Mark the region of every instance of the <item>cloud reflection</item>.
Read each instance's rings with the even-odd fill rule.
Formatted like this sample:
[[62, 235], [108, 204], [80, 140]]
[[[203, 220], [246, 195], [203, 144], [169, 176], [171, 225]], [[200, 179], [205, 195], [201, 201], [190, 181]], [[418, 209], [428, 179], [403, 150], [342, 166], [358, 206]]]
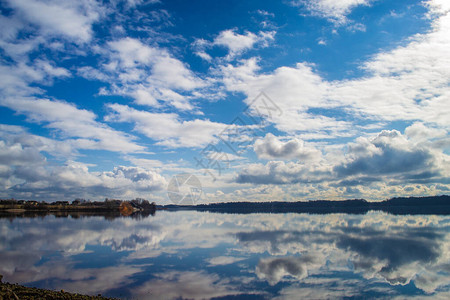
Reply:
[[294, 277], [299, 280], [307, 276], [307, 266], [318, 262], [317, 258], [313, 256], [304, 256], [300, 257], [291, 257], [271, 258], [261, 259], [258, 264], [256, 268], [256, 273], [259, 279], [266, 279], [270, 285], [274, 285], [278, 283], [283, 277], [288, 276]]
[[190, 212], [159, 212], [155, 216], [139, 220], [124, 218], [110, 220], [94, 217], [77, 219], [48, 217], [29, 219], [0, 220], [0, 274], [4, 275], [6, 281], [22, 283], [57, 289], [118, 297], [157, 298], [173, 299], [182, 297], [196, 299], [242, 295], [264, 295], [270, 298], [280, 297], [289, 298], [297, 294], [315, 298], [336, 298], [369, 295], [375, 297], [400, 296], [407, 290], [396, 288], [413, 282], [408, 296], [432, 296], [445, 295], [449, 290], [448, 278], [450, 274], [450, 216], [395, 216], [377, 212], [360, 215], [333, 214], [325, 215], [290, 214], [262, 214], [236, 215]]

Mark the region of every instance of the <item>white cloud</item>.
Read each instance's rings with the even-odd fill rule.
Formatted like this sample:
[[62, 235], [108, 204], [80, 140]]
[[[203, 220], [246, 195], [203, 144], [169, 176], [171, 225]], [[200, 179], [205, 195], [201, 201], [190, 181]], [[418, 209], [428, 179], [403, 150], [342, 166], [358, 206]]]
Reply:
[[423, 146], [439, 152], [446, 149], [450, 148], [450, 139], [449, 134], [447, 129], [428, 126], [420, 122], [416, 122], [410, 126], [405, 129], [405, 134], [408, 138], [411, 141], [418, 145], [422, 145]]
[[2, 93], [0, 100], [11, 97], [27, 96], [33, 94], [42, 94], [43, 90], [31, 84], [38, 84], [47, 85], [52, 83], [55, 79], [70, 77], [70, 72], [66, 69], [61, 67], [57, 67], [49, 61], [45, 60], [36, 59], [31, 65], [24, 62], [19, 62], [16, 64], [0, 64], [0, 89]]
[[152, 58], [164, 55], [163, 51], [159, 49], [145, 45], [137, 39], [127, 37], [127, 38], [109, 42], [108, 45], [113, 51], [113, 56], [122, 67], [126, 68], [130, 68], [140, 64], [147, 65], [154, 63], [152, 60]]
[[[403, 186], [407, 183], [428, 183], [435, 180], [447, 182], [450, 175], [448, 171], [450, 164], [450, 157], [443, 152], [442, 147], [437, 147], [442, 141], [447, 142], [446, 136], [438, 131], [437, 136], [428, 138], [432, 142], [410, 139], [396, 130], [388, 131], [384, 130], [372, 138], [360, 137], [353, 143], [347, 144], [347, 151], [338, 154], [326, 153], [320, 161], [290, 162], [270, 161], [265, 164], [250, 164], [242, 168], [236, 178], [237, 183], [270, 184], [290, 184], [294, 183], [313, 184], [327, 184], [336, 187], [349, 187], [348, 193], [356, 192], [355, 186], [366, 188], [367, 186], [381, 182], [394, 186], [399, 184]], [[407, 132], [417, 129], [417, 124], [408, 128]], [[423, 131], [432, 131], [430, 128]], [[366, 193], [371, 193], [370, 188]]]
[[202, 39], [198, 39], [193, 42], [192, 46], [195, 52], [194, 53], [203, 59], [210, 62], [212, 61], [212, 57], [205, 51], [214, 46], [219, 46], [227, 48], [228, 52], [226, 59], [231, 60], [245, 52], [257, 46], [262, 47], [267, 47], [272, 40], [273, 42], [276, 31], [261, 31], [257, 34], [247, 31], [243, 34], [236, 33], [236, 29], [229, 29], [221, 32], [216, 36], [212, 42]]
[[198, 56], [203, 59], [207, 61], [211, 61], [212, 59], [212, 57], [204, 51], [198, 50], [194, 53]]
[[258, 9], [256, 12], [260, 15], [268, 17], [275, 17], [275, 14], [264, 10]]
[[[364, 67], [371, 75], [360, 79], [334, 83], [329, 97], [341, 103], [357, 114], [361, 114], [370, 118], [382, 119], [390, 121], [395, 120], [420, 120], [446, 127], [450, 125], [446, 116], [450, 113], [450, 108], [445, 101], [450, 94], [449, 85], [450, 56], [447, 50], [450, 44], [448, 33], [450, 29], [450, 14], [444, 10], [440, 10], [440, 15], [432, 22], [432, 30], [426, 34], [418, 34], [412, 37], [408, 44], [388, 52], [380, 53], [364, 64]], [[434, 8], [439, 7], [436, 2], [429, 2]]]
[[[148, 197], [148, 192], [163, 190], [166, 185], [165, 178], [152, 168], [117, 166], [111, 171], [95, 172], [89, 171], [89, 165], [71, 160], [79, 155], [75, 149], [79, 149], [79, 141], [71, 139], [59, 141], [31, 134], [21, 127], [0, 124], [0, 185], [2, 189], [1, 197], [29, 198], [51, 200], [64, 198], [68, 199], [79, 197], [102, 199], [106, 196], [111, 197]], [[44, 152], [56, 158], [65, 160], [64, 165], [55, 165], [44, 156]]]
[[162, 2], [159, 0], [126, 0], [127, 5], [130, 7], [135, 7], [144, 4], [154, 4]]
[[38, 150], [28, 147], [23, 147], [20, 143], [16, 143], [11, 145], [7, 145], [4, 141], [0, 140], [0, 165], [10, 166], [15, 165], [27, 165], [31, 163], [40, 162], [45, 161], [45, 157], [40, 154]]
[[36, 84], [47, 85], [52, 84], [55, 79], [63, 79], [71, 76], [70, 72], [64, 68], [55, 66], [53, 62], [42, 59], [37, 59], [29, 64], [22, 62], [9, 65], [0, 65], [0, 89], [2, 93], [0, 99], [0, 105], [11, 109], [18, 113], [26, 116], [28, 121], [43, 124], [48, 128], [56, 130], [62, 138], [67, 140], [67, 144], [76, 149], [98, 149], [122, 152], [144, 152], [145, 148], [133, 142], [134, 137], [113, 129], [105, 124], [96, 121], [97, 116], [93, 112], [78, 108], [73, 104], [63, 101], [46, 99], [34, 96], [45, 93], [43, 89], [36, 87]]
[[374, 175], [386, 175], [401, 176], [405, 180], [418, 176], [418, 179], [425, 179], [436, 176], [440, 173], [437, 169], [440, 164], [436, 161], [440, 158], [434, 156], [430, 150], [416, 145], [407, 140], [400, 132], [393, 130], [391, 131], [382, 131], [374, 138], [370, 140], [360, 138], [355, 146], [350, 143], [349, 152], [349, 160], [343, 164], [335, 167], [338, 177], [357, 174]]
[[256, 74], [259, 69], [256, 59], [248, 59], [238, 66], [229, 65], [222, 67], [222, 72], [224, 76], [224, 83], [228, 90], [243, 92], [247, 95], [246, 103], [254, 105], [263, 105], [254, 102], [263, 90], [271, 101], [279, 107], [280, 113], [267, 115], [264, 110], [259, 109], [259, 114], [263, 114], [267, 121], [274, 123], [275, 127], [281, 131], [290, 133], [309, 132], [328, 131], [331, 136], [342, 136], [348, 135], [351, 128], [351, 123], [347, 121], [342, 121], [323, 115], [310, 113], [308, 109], [321, 107], [328, 108], [334, 108], [340, 104], [326, 100], [326, 95], [329, 88], [329, 84], [313, 71], [313, 66], [303, 63], [298, 63], [295, 68], [287, 67], [280, 67], [270, 74]]
[[109, 80], [109, 76], [105, 74], [97, 69], [90, 66], [86, 66], [78, 68], [77, 73], [80, 76], [89, 80], [96, 80], [105, 82]]
[[221, 152], [217, 151], [205, 151], [202, 153], [206, 154], [209, 159], [211, 159], [211, 161], [222, 161], [226, 163], [229, 163], [233, 161], [241, 160], [246, 159], [242, 156], [239, 156], [228, 152], [222, 151]]
[[[245, 185], [234, 183], [232, 176], [226, 176], [222, 175], [218, 180], [214, 181], [210, 184], [204, 178], [201, 178], [205, 197], [204, 203], [231, 202], [241, 202], [239, 201], [255, 202], [273, 201], [282, 201], [289, 200], [288, 196], [283, 188], [285, 186], [265, 184], [247, 187], [251, 185]], [[205, 192], [212, 186], [214, 193]], [[219, 185], [224, 191], [218, 189]], [[242, 163], [239, 167], [244, 166]]]
[[46, 75], [51, 77], [60, 78], [68, 77], [72, 74], [66, 69], [61, 67], [56, 67], [51, 63], [49, 61], [43, 60], [35, 60], [35, 65], [37, 69], [41, 69]]
[[145, 148], [133, 142], [133, 137], [119, 131], [113, 129], [102, 123], [96, 121], [97, 116], [93, 112], [82, 109], [78, 109], [75, 105], [61, 101], [33, 98], [17, 97], [12, 99], [11, 98], [0, 100], [0, 104], [10, 108], [21, 114], [25, 114], [30, 122], [44, 123], [49, 128], [57, 130], [64, 138], [71, 138], [75, 137], [79, 138], [76, 142], [76, 147], [82, 149], [98, 149], [122, 152], [143, 152]]
[[223, 46], [229, 49], [229, 53], [228, 58], [232, 58], [241, 53], [254, 47], [254, 45], [260, 43], [263, 47], [267, 46], [268, 42], [274, 39], [275, 32], [261, 32], [257, 35], [251, 32], [247, 32], [243, 35], [235, 32], [235, 30], [231, 29], [220, 32], [218, 36], [213, 40], [213, 45]]
[[95, 69], [88, 67], [79, 68], [79, 73], [83, 76], [88, 79], [102, 80], [111, 84], [111, 88], [104, 88], [100, 94], [115, 94], [131, 96], [137, 104], [156, 107], [160, 106], [160, 101], [181, 110], [191, 110], [195, 108], [189, 101], [192, 97], [192, 93], [197, 90], [205, 87], [207, 83], [195, 75], [186, 64], [174, 57], [165, 49], [148, 45], [137, 39], [127, 37], [122, 39], [109, 42], [108, 44], [109, 50], [102, 54], [108, 57], [109, 62], [101, 66], [101, 72]]
[[[114, 168], [113, 172], [102, 172], [100, 177], [103, 181], [103, 185], [109, 188], [114, 189], [121, 188], [125, 188], [132, 191], [131, 185], [135, 189], [139, 191], [144, 191], [148, 192], [160, 190], [164, 188], [167, 184], [165, 178], [160, 175], [160, 174], [153, 171], [138, 167], [133, 167], [119, 166]], [[117, 184], [119, 180], [124, 182], [120, 185]]]
[[[193, 74], [184, 63], [170, 55], [167, 50], [149, 46], [136, 39], [128, 38], [119, 40], [108, 43], [112, 51], [111, 58], [113, 62], [117, 62], [120, 67], [125, 71], [137, 72], [144, 77], [134, 78], [133, 82], [138, 79], [148, 81], [149, 84], [167, 88], [185, 90], [192, 90], [204, 86], [203, 82]], [[142, 73], [144, 65], [151, 68], [150, 76], [147, 77], [147, 74]], [[124, 77], [124, 82], [128, 81]]]
[[[447, 285], [447, 281], [443, 278], [430, 270], [417, 275], [414, 281], [415, 286], [424, 291], [428, 294], [432, 294], [433, 299], [437, 295], [433, 294], [441, 287], [443, 287]], [[438, 265], [436, 269], [441, 269], [444, 273], [445, 267], [441, 265], [441, 266]], [[442, 296], [442, 300], [450, 296], [448, 292], [447, 295]]]
[[265, 165], [258, 163], [245, 166], [240, 170], [236, 180], [239, 183], [268, 184], [280, 184], [303, 183], [314, 183], [331, 180], [332, 171], [328, 165], [308, 165], [301, 163], [290, 162], [286, 163], [281, 161], [268, 161]]
[[157, 144], [172, 148], [185, 147], [191, 147], [198, 148], [203, 147], [210, 143], [214, 143], [218, 140], [217, 135], [221, 133], [227, 125], [225, 124], [213, 122], [209, 120], [202, 120], [198, 119], [187, 121], [180, 120], [178, 115], [173, 113], [153, 113], [137, 110], [128, 106], [116, 104], [111, 104], [108, 106], [113, 112], [105, 118], [107, 121], [116, 122], [129, 122], [135, 124], [135, 130], [157, 141]]
[[416, 122], [410, 126], [405, 129], [405, 133], [407, 136], [415, 141], [420, 142], [440, 138], [444, 138], [449, 135], [448, 134], [447, 130], [443, 129], [433, 128], [427, 127], [425, 124]]
[[53, 157], [69, 159], [73, 158], [78, 155], [77, 148], [77, 139], [57, 140], [37, 135], [31, 134], [24, 128], [19, 126], [8, 125], [0, 124], [0, 139], [1, 139], [10, 145], [17, 144], [24, 148], [30, 148], [40, 152], [45, 152]]
[[302, 161], [306, 161], [315, 160], [321, 155], [320, 151], [312, 147], [305, 146], [303, 141], [295, 138], [285, 142], [281, 141], [277, 137], [270, 133], [268, 133], [263, 139], [259, 139], [255, 141], [254, 146], [254, 150], [259, 158], [270, 159], [297, 159]]
[[16, 18], [3, 16], [4, 15], [0, 15], [0, 25], [3, 29], [0, 33], [0, 39], [3, 41], [7, 41], [5, 40], [11, 41], [15, 39], [19, 30], [23, 28], [23, 24]]
[[40, 31], [44, 34], [62, 36], [75, 40], [77, 42], [88, 42], [93, 37], [92, 25], [101, 17], [102, 9], [97, 2], [89, 0], [77, 1], [76, 2], [47, 0], [48, 1], [32, 0], [9, 0], [8, 5], [13, 8], [19, 16], [34, 25], [39, 26]]
[[44, 40], [41, 36], [31, 36], [21, 39], [17, 39], [18, 33], [26, 28], [26, 24], [25, 24], [16, 16], [7, 16], [0, 15], [0, 27], [2, 30], [0, 33], [0, 46], [4, 51], [6, 55], [16, 60], [22, 60]]
[[194, 53], [201, 58], [209, 62], [212, 61], [212, 57], [204, 51], [211, 46], [209, 41], [202, 39], [197, 39], [192, 43], [191, 47], [194, 49]]
[[[21, 160], [21, 164], [17, 164], [12, 171], [9, 180], [12, 182], [4, 192], [10, 196], [18, 198], [31, 198], [39, 200], [71, 199], [79, 197], [99, 199], [106, 197], [120, 198], [149, 197], [149, 193], [162, 190], [166, 187], [167, 183], [164, 177], [154, 171], [136, 167], [116, 166], [113, 171], [95, 172], [89, 171], [88, 166], [79, 162], [69, 161], [63, 166], [52, 166], [34, 161], [27, 164], [25, 160]], [[12, 148], [17, 146], [13, 144]]]
[[344, 24], [348, 21], [346, 17], [351, 11], [353, 9], [358, 6], [366, 6], [370, 4], [374, 0], [338, 0], [340, 1], [332, 0], [313, 0], [309, 1], [305, 0], [296, 0], [291, 3], [296, 6], [302, 6], [309, 10], [312, 15], [328, 19], [330, 21], [340, 25]]
[[[367, 74], [359, 78], [347, 80], [326, 81], [318, 73], [311, 64], [299, 63], [294, 67], [281, 67], [269, 73], [259, 73], [258, 60], [249, 59], [236, 66], [230, 64], [222, 67], [223, 81], [229, 91], [246, 93], [246, 103], [250, 103], [263, 90], [282, 111], [281, 115], [267, 118], [278, 130], [298, 135], [323, 133], [333, 137], [342, 136], [352, 137], [356, 134], [356, 128], [362, 120], [377, 124], [395, 121], [413, 122], [418, 120], [444, 128], [449, 127], [450, 106], [446, 103], [450, 93], [449, 85], [450, 56], [447, 50], [450, 46], [450, 14], [435, 2], [428, 2], [435, 12], [431, 30], [427, 33], [414, 35], [406, 45], [375, 55], [361, 66]], [[336, 115], [346, 116], [338, 120]]]
[[[159, 40], [147, 39], [123, 38], [126, 28], [103, 45], [87, 45], [94, 37], [92, 27], [106, 12], [96, 1], [62, 2], [51, 0], [20, 0], [4, 2], [14, 10], [7, 16], [0, 16], [0, 46], [8, 57], [0, 66], [0, 104], [26, 116], [27, 121], [42, 124], [56, 134], [59, 141], [24, 133], [2, 145], [5, 157], [23, 159], [22, 154], [38, 160], [42, 151], [56, 155], [63, 153], [72, 159], [78, 149], [101, 149], [126, 153], [146, 151], [144, 147], [135, 142], [135, 137], [119, 131], [98, 120], [96, 114], [73, 104], [42, 96], [46, 87], [58, 80], [66, 80], [72, 75], [70, 71], [45, 58], [46, 53], [32, 59], [25, 57], [40, 44], [59, 54], [75, 43], [78, 51], [91, 50], [98, 56], [99, 66], [80, 66], [78, 75], [108, 84], [99, 93], [105, 95], [115, 94], [134, 98], [134, 104], [166, 109], [166, 105], [181, 111], [197, 112], [198, 99], [205, 99], [205, 90], [216, 84], [230, 92], [245, 93], [247, 105], [263, 90], [280, 109], [281, 114], [265, 115], [285, 139], [268, 135], [255, 143], [254, 149], [258, 157], [271, 160], [316, 158], [320, 153], [305, 140], [346, 137], [357, 139], [348, 146], [348, 153], [340, 152], [344, 145], [332, 146], [325, 143], [316, 144], [329, 157], [323, 158], [321, 169], [313, 164], [271, 162], [246, 166], [240, 174], [240, 182], [269, 183], [272, 175], [274, 183], [319, 182], [325, 184], [330, 173], [339, 171], [347, 182], [364, 182], [364, 176], [389, 176], [389, 184], [395, 185], [391, 170], [404, 168], [393, 161], [403, 159], [411, 161], [415, 159], [423, 164], [415, 164], [416, 169], [407, 171], [410, 183], [437, 177], [445, 191], [448, 174], [448, 134], [450, 59], [448, 52], [450, 27], [449, 6], [446, 1], [426, 1], [432, 26], [428, 32], [415, 35], [395, 49], [378, 53], [360, 66], [366, 75], [348, 80], [326, 81], [312, 64], [301, 62], [293, 66], [280, 67], [271, 72], [259, 68], [257, 58], [239, 61], [236, 65], [230, 61], [249, 50], [266, 46], [274, 40], [275, 32], [241, 32], [236, 29], [222, 31], [210, 41], [199, 39], [192, 46], [197, 55], [212, 62], [231, 63], [212, 69], [213, 77], [220, 71], [223, 78], [200, 78], [173, 50], [156, 45]], [[191, 120], [174, 113], [152, 113], [122, 105], [110, 106], [113, 112], [104, 120], [133, 123], [136, 131], [167, 147], [201, 147], [217, 141], [217, 135], [227, 125], [204, 119]], [[356, 29], [360, 25], [346, 19], [355, 7], [370, 5], [371, 1], [357, 0], [335, 1], [299, 1], [314, 14], [328, 19], [338, 25], [345, 24]], [[408, 127], [403, 135], [378, 137], [378, 142], [371, 133], [375, 127], [386, 128], [391, 121], [399, 121]], [[229, 56], [215, 60], [207, 53], [213, 47], [225, 47]], [[414, 187], [409, 185], [401, 190], [432, 191], [432, 187]], [[378, 166], [378, 159], [390, 159], [384, 169]], [[144, 2], [138, 0], [129, 2], [128, 9]], [[2, 167], [1, 174], [9, 174], [10, 169]], [[64, 59], [70, 57], [70, 53], [64, 51]], [[21, 31], [26, 38], [17, 38]], [[362, 188], [348, 185], [355, 191]], [[332, 151], [335, 161], [329, 159]], [[327, 183], [336, 184], [332, 178]], [[261, 15], [269, 14], [260, 10]]]

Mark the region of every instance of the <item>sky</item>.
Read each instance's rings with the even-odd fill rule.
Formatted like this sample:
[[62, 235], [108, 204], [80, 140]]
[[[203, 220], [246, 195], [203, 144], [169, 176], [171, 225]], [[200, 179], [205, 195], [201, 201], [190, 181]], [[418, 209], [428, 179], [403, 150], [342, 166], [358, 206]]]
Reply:
[[[109, 198], [128, 199], [140, 197], [162, 204], [171, 203], [166, 190], [177, 174], [187, 174], [177, 178], [196, 178], [202, 187], [193, 202], [202, 203], [237, 201], [285, 201], [364, 198], [370, 200], [380, 200], [392, 197], [449, 194], [450, 187], [450, 3], [445, 0], [411, 1], [360, 0], [212, 1], [116, 0], [112, 1], [0, 0], [0, 198], [32, 199], [49, 201], [82, 198], [94, 200]], [[179, 193], [190, 192], [189, 186], [182, 185]]]

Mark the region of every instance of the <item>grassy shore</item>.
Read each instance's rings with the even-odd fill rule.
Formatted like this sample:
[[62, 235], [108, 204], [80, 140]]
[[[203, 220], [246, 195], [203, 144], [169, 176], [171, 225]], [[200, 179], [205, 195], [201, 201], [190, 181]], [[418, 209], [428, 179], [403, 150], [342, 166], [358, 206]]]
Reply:
[[70, 293], [63, 291], [55, 291], [36, 288], [21, 286], [23, 285], [6, 283], [1, 282], [1, 274], [0, 276], [0, 300], [7, 299], [15, 299], [19, 300], [26, 299], [74, 299], [78, 300], [107, 299], [114, 299], [112, 298], [107, 298], [100, 295], [96, 296], [90, 296], [78, 294]]

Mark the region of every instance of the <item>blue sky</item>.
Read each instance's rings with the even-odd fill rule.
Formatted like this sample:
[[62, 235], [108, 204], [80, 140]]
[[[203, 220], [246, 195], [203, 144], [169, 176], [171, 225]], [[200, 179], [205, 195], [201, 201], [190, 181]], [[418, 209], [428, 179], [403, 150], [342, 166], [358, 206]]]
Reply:
[[449, 129], [450, 27], [449, 4], [445, 1], [320, 0], [310, 1], [105, 1], [1, 0], [0, 5], [0, 197], [49, 200], [81, 197], [90, 199], [143, 197], [163, 204], [170, 202], [166, 194], [168, 183], [174, 174], [185, 173], [196, 175], [204, 188], [200, 202], [366, 198], [382, 199], [394, 196], [446, 194], [450, 187]]

